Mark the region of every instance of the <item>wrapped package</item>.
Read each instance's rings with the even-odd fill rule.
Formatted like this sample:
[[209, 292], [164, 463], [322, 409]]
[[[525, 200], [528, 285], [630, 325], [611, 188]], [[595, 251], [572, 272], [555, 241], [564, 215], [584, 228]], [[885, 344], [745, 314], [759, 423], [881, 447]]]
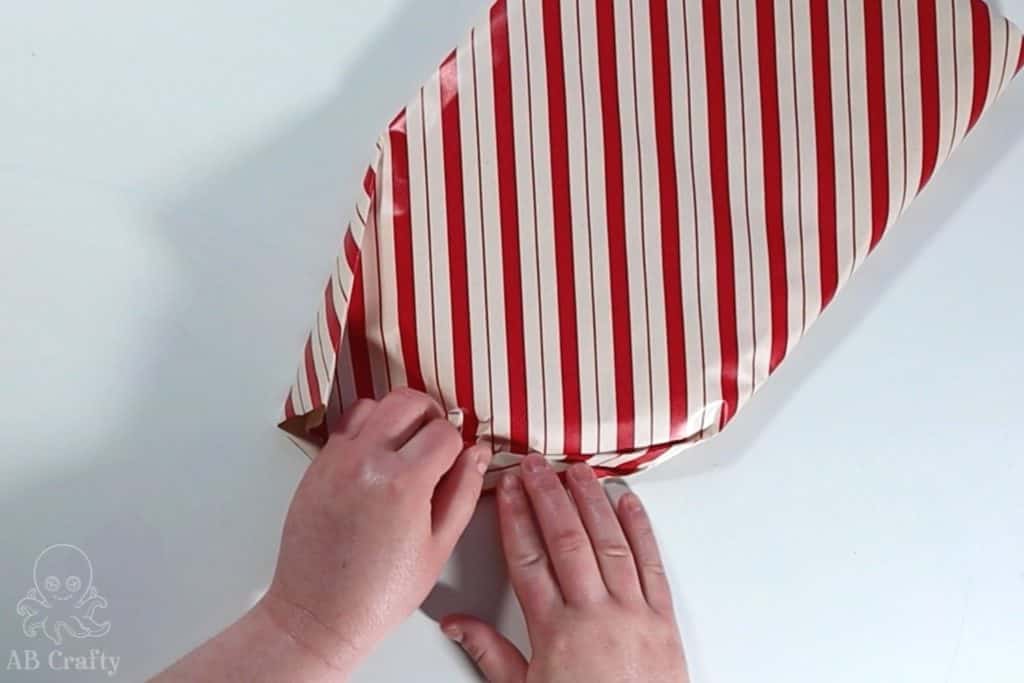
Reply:
[[1021, 33], [978, 0], [499, 0], [380, 136], [285, 407], [282, 428], [320, 445], [349, 404], [405, 386], [427, 392], [458, 417], [465, 442], [489, 442], [496, 453], [492, 473], [514, 465], [526, 452], [540, 452], [556, 463], [587, 461], [603, 476], [623, 476], [648, 468], [721, 431], [779, 365], [1024, 65]]

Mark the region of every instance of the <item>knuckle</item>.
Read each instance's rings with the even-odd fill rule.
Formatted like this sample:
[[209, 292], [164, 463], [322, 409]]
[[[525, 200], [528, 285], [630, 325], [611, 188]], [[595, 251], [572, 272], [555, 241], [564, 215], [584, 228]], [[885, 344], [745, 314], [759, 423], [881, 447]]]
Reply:
[[666, 573], [664, 566], [660, 561], [653, 561], [650, 560], [640, 563], [641, 570], [645, 573], [658, 576], [664, 576]]
[[546, 556], [540, 552], [525, 552], [517, 555], [513, 561], [516, 568], [523, 570], [542, 568], [546, 565]]
[[411, 405], [421, 407], [425, 409], [436, 409], [437, 405], [436, 401], [428, 395], [408, 387], [402, 387], [394, 391], [395, 396], [399, 398], [404, 402]]
[[587, 541], [585, 535], [580, 531], [576, 529], [566, 529], [556, 532], [552, 540], [552, 546], [555, 551], [561, 554], [571, 554], [576, 553], [584, 549]]
[[408, 490], [410, 479], [408, 471], [403, 469], [387, 477], [382, 480], [382, 486], [385, 490], [394, 500], [398, 500], [401, 495]]
[[628, 558], [631, 554], [630, 548], [623, 543], [616, 541], [609, 541], [598, 544], [597, 550], [599, 554], [607, 558], [616, 559]]
[[461, 643], [466, 653], [476, 664], [480, 665], [487, 656], [488, 652], [486, 646], [473, 637], [468, 637]]
[[393, 395], [400, 398], [417, 399], [426, 398], [423, 393], [409, 387], [408, 386], [395, 388], [392, 392]]

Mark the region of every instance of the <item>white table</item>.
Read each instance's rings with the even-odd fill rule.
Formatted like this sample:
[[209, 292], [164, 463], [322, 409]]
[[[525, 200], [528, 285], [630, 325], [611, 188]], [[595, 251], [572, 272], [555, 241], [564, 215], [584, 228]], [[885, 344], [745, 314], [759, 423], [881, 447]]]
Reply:
[[[88, 551], [112, 629], [104, 639], [66, 644], [65, 650], [96, 647], [121, 658], [118, 680], [140, 680], [234, 618], [259, 594], [271, 574], [283, 513], [307, 460], [273, 427], [355, 189], [378, 130], [484, 7], [483, 0], [210, 1], [69, 3], [40, 0], [5, 4], [0, 27], [0, 654], [49, 644], [23, 638], [14, 606], [32, 584], [33, 560], [50, 543], [72, 543]], [[1021, 430], [1024, 220], [1020, 219], [1024, 169], [1024, 84], [1018, 82], [762, 393], [721, 438], [634, 482], [655, 517], [670, 568], [695, 682], [1020, 682], [1024, 677], [1024, 442]], [[459, 609], [499, 618], [522, 640], [522, 626], [505, 584], [486, 505], [425, 612]], [[367, 663], [357, 680], [473, 680], [473, 671], [420, 612]], [[97, 671], [23, 680], [111, 680]], [[1005, 1], [1003, 11], [1024, 22], [1024, 0]]]

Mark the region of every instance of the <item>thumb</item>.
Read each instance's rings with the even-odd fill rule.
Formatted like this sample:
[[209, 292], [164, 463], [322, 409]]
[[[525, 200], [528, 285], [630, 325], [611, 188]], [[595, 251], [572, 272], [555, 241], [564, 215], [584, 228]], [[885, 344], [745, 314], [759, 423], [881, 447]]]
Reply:
[[491, 626], [475, 618], [461, 615], [452, 615], [443, 620], [442, 629], [446, 636], [458, 644], [475, 663], [486, 680], [490, 683], [522, 683], [526, 679], [527, 661], [515, 646]]
[[491, 458], [490, 448], [483, 446], [474, 446], [464, 451], [453, 466], [441, 480], [434, 493], [432, 504], [433, 529], [435, 538], [447, 557], [466, 528], [471, 519], [481, 494], [483, 477]]

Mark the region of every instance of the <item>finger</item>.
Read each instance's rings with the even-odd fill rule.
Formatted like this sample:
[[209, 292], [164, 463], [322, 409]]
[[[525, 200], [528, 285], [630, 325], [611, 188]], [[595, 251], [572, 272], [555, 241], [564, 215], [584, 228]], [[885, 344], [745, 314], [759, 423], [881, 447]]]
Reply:
[[354, 438], [361, 430], [378, 405], [376, 401], [369, 399], [360, 399], [351, 405], [342, 415], [335, 427], [333, 433], [341, 434], [349, 438]]
[[411, 466], [421, 472], [432, 489], [452, 467], [456, 459], [463, 450], [463, 442], [460, 434], [446, 419], [438, 418], [432, 420], [420, 429], [399, 450], [400, 455], [409, 460]]
[[528, 624], [543, 620], [552, 609], [562, 604], [562, 597], [548, 559], [541, 534], [535, 523], [529, 502], [519, 477], [507, 473], [500, 481], [497, 502], [501, 540], [511, 583], [522, 608]]
[[525, 680], [528, 666], [524, 657], [512, 643], [488, 624], [472, 617], [457, 615], [446, 618], [442, 623], [442, 629], [446, 636], [458, 644], [474, 661], [485, 679], [491, 683], [519, 683]]
[[630, 491], [621, 497], [618, 507], [618, 515], [624, 531], [632, 549], [644, 594], [648, 603], [658, 612], [667, 615], [673, 613], [672, 601], [670, 588], [650, 520], [639, 498]]
[[471, 519], [481, 493], [484, 475], [491, 460], [492, 454], [490, 448], [483, 446], [475, 446], [464, 451], [458, 459], [452, 469], [442, 479], [434, 494], [432, 510], [434, 536], [445, 556], [449, 555]]
[[522, 463], [523, 483], [528, 495], [563, 595], [569, 603], [595, 600], [608, 594], [591, 544], [578, 513], [554, 471], [543, 457], [531, 453]]
[[642, 600], [643, 596], [633, 555], [613, 507], [591, 467], [585, 464], [576, 464], [568, 470], [567, 478], [568, 486], [593, 547], [608, 592], [622, 600]]
[[443, 416], [442, 408], [428, 395], [406, 388], [393, 391], [381, 400], [372, 414], [366, 421], [360, 433], [363, 436], [371, 438], [377, 443], [393, 450], [398, 450], [420, 430], [422, 426], [432, 420]]

